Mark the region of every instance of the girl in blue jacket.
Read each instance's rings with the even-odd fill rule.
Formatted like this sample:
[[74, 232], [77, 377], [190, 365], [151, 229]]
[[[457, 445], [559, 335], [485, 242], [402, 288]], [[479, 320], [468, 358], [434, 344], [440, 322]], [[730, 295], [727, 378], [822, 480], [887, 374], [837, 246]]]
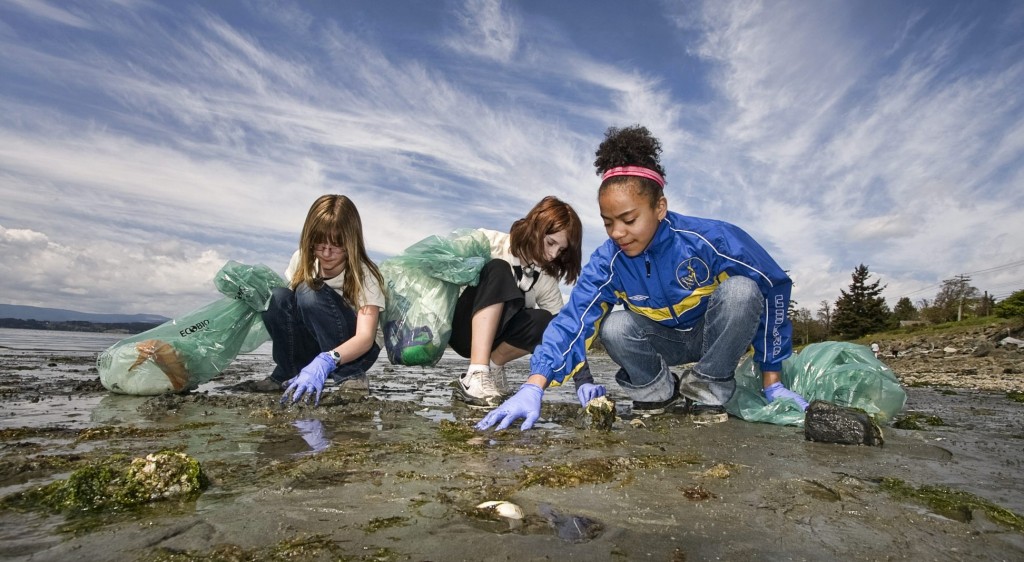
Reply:
[[[741, 356], [752, 346], [763, 375], [765, 397], [770, 401], [788, 397], [804, 408], [808, 405], [801, 396], [783, 387], [779, 379], [782, 361], [791, 354], [791, 323], [786, 316], [792, 281], [764, 249], [740, 228], [726, 222], [685, 216], [669, 211], [663, 190], [665, 173], [660, 163], [661, 143], [644, 127], [610, 128], [596, 153], [595, 167], [602, 180], [598, 194], [600, 211], [609, 239], [593, 253], [571, 294], [569, 302], [545, 330], [543, 341], [533, 352], [530, 377], [520, 390], [476, 425], [478, 429], [505, 429], [516, 419], [525, 418], [522, 429], [529, 429], [539, 416], [544, 389], [574, 375], [586, 362], [586, 350], [597, 334], [611, 358], [620, 366], [615, 379], [632, 401], [634, 413], [660, 414], [682, 399], [691, 412], [699, 408], [712, 419], [725, 420], [724, 406], [735, 390], [734, 371]], [[605, 393], [601, 385], [581, 384], [577, 391], [581, 404]], [[670, 367], [695, 363], [676, 374]]]

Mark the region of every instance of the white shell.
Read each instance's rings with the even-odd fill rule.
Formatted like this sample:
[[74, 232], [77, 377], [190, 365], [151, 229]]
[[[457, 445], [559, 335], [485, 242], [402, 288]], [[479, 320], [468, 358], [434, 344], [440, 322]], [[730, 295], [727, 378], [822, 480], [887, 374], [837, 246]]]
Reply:
[[524, 518], [524, 511], [517, 505], [507, 501], [487, 501], [475, 506], [479, 509], [490, 509], [502, 517], [519, 520]]

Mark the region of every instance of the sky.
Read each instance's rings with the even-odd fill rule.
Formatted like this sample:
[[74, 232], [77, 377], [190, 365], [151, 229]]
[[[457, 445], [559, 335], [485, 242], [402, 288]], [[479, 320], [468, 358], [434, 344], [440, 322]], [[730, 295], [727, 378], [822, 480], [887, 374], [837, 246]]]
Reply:
[[933, 299], [943, 280], [967, 273], [972, 285], [1001, 299], [1024, 287], [1024, 5], [1017, 1], [664, 1], [324, 0], [296, 1], [0, 0], [0, 302], [106, 313], [149, 313], [175, 317], [219, 299], [211, 279], [227, 259], [285, 270], [311, 201], [323, 193], [343, 193], [358, 205], [370, 256], [378, 263], [427, 236], [475, 226], [505, 230], [547, 194], [572, 203], [584, 224], [584, 261], [606, 238], [596, 201], [595, 151], [607, 128], [643, 124], [662, 141], [670, 210], [728, 221], [748, 231], [792, 276], [796, 306], [814, 311], [849, 287], [854, 268], [865, 263], [891, 307], [901, 298]]

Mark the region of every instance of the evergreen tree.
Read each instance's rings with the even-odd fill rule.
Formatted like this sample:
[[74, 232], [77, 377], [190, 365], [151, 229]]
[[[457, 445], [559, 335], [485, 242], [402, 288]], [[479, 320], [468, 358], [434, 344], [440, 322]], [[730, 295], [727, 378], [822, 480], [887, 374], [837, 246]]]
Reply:
[[896, 321], [913, 320], [918, 320], [918, 311], [914, 306], [908, 297], [902, 297], [897, 303], [893, 310], [893, 315]]
[[880, 281], [868, 283], [870, 273], [866, 265], [860, 263], [852, 274], [852, 282], [849, 288], [849, 292], [841, 290], [841, 295], [836, 302], [832, 322], [832, 330], [842, 337], [848, 339], [854, 339], [870, 333], [884, 330], [891, 314], [883, 298], [879, 296], [886, 286], [880, 286]]
[[1013, 318], [1017, 317], [1024, 318], [1024, 289], [1013, 293], [1007, 298], [995, 305], [995, 314], [1000, 317], [1005, 318]]

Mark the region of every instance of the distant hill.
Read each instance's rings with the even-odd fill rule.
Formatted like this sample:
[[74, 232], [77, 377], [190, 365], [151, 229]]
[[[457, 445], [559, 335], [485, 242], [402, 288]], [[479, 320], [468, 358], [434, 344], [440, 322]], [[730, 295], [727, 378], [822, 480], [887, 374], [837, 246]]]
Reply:
[[115, 314], [87, 313], [70, 310], [17, 305], [0, 304], [0, 319], [33, 320], [47, 322], [87, 322], [99, 324], [130, 323], [160, 324], [170, 319], [166, 317], [152, 314]]

